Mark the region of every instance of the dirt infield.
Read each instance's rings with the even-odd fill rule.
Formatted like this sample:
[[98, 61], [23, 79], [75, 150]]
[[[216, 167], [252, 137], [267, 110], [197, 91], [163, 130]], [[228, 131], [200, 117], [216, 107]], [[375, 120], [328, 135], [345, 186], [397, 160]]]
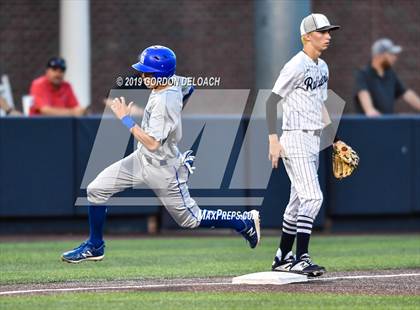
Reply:
[[52, 283], [46, 284], [5, 285], [0, 287], [0, 296], [36, 294], [52, 294], [69, 292], [106, 291], [188, 291], [199, 292], [203, 291], [220, 292], [290, 292], [313, 293], [324, 293], [378, 295], [420, 295], [420, 269], [402, 269], [395, 270], [340, 272], [331, 272], [319, 278], [314, 279], [309, 282], [283, 285], [245, 285], [231, 284], [232, 277], [226, 277], [171, 279], [156, 279], [121, 281], [81, 282]]

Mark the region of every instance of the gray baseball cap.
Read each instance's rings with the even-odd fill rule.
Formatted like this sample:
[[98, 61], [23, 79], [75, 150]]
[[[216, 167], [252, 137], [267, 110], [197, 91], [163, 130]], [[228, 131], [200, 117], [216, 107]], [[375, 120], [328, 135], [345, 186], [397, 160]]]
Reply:
[[337, 25], [331, 25], [329, 21], [325, 15], [316, 13], [315, 14], [311, 14], [305, 17], [302, 21], [300, 26], [300, 30], [301, 36], [308, 33], [316, 31], [322, 31], [339, 29], [341, 27]]
[[402, 51], [402, 47], [394, 44], [390, 39], [386, 38], [381, 38], [374, 42], [372, 46], [372, 54], [373, 56], [385, 53], [397, 54], [401, 52]]

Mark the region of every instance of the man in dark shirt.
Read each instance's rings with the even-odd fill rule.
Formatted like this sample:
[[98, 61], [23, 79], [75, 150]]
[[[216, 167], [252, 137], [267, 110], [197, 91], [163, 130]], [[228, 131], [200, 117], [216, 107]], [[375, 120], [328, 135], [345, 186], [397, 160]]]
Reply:
[[354, 96], [359, 112], [364, 113], [368, 116], [378, 116], [382, 114], [389, 114], [394, 113], [395, 100], [401, 97], [413, 107], [420, 112], [420, 99], [414, 91], [406, 88], [391, 67], [395, 64], [398, 55], [402, 50], [401, 46], [394, 45], [391, 40], [384, 38], [376, 41], [372, 47], [372, 58], [371, 63], [364, 68], [356, 72], [355, 81], [355, 89]]

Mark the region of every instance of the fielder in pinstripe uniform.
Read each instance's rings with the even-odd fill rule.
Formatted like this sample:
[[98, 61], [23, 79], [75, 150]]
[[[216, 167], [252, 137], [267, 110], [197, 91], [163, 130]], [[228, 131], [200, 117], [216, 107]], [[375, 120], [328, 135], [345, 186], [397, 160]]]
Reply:
[[[327, 87], [329, 76], [328, 66], [320, 57], [321, 53], [328, 48], [331, 38], [330, 31], [340, 28], [331, 24], [323, 14], [311, 14], [302, 20], [300, 28], [303, 50], [296, 54], [283, 68], [266, 103], [269, 134], [269, 158], [272, 162], [272, 168], [278, 168], [278, 158], [282, 157], [285, 168], [291, 182], [290, 198], [283, 217], [282, 234], [281, 240], [272, 265], [272, 271], [289, 271], [314, 276], [320, 276], [325, 272], [325, 268], [317, 265], [312, 262], [308, 249], [313, 223], [322, 205], [323, 197], [319, 182], [317, 173], [319, 161], [320, 141], [321, 131], [330, 121], [323, 102], [327, 99]], [[281, 101], [283, 107], [282, 134], [279, 141], [276, 128], [277, 114], [277, 104]], [[296, 237], [296, 256], [293, 255], [292, 248]]]

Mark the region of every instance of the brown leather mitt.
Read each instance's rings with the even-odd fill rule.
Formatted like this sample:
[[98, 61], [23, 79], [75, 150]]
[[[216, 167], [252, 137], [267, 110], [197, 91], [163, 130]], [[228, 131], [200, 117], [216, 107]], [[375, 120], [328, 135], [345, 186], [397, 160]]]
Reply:
[[340, 179], [350, 176], [358, 166], [359, 162], [359, 157], [357, 153], [348, 145], [342, 141], [338, 141], [333, 144], [332, 162], [333, 168], [333, 173], [335, 178]]

